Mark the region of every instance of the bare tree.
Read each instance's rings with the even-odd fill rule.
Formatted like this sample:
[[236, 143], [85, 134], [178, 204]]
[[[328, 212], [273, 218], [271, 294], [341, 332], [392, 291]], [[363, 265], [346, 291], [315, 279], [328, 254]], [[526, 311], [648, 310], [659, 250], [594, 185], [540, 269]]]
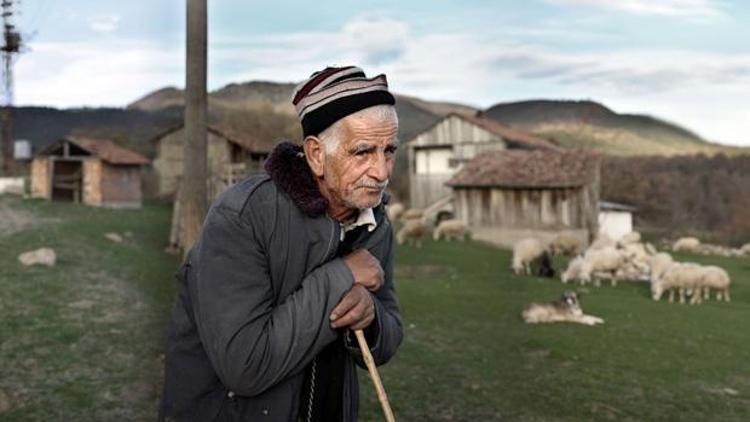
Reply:
[[180, 195], [182, 220], [180, 242], [184, 254], [186, 254], [198, 238], [201, 225], [207, 211], [207, 94], [206, 90], [207, 76], [207, 0], [187, 0], [186, 96], [184, 158], [182, 184]]

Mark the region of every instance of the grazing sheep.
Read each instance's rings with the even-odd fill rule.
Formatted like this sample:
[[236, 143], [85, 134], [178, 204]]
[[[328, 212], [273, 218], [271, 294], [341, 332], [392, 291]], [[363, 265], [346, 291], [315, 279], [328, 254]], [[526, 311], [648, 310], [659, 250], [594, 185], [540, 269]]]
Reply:
[[405, 211], [401, 214], [401, 218], [404, 222], [412, 220], [423, 219], [424, 215], [424, 210], [422, 209], [412, 208], [414, 209], [409, 209]]
[[407, 220], [403, 227], [397, 232], [397, 243], [401, 245], [408, 240], [410, 244], [413, 243], [419, 248], [421, 247], [421, 239], [427, 231], [427, 225], [420, 219]]
[[630, 244], [639, 243], [641, 239], [641, 236], [639, 232], [635, 231], [631, 231], [631, 232], [623, 236], [618, 242], [618, 244], [622, 246]]
[[396, 203], [390, 204], [386, 207], [387, 216], [390, 221], [395, 222], [403, 213], [405, 209], [404, 204], [397, 202]]
[[561, 275], [561, 281], [564, 283], [571, 281], [580, 279], [580, 275], [582, 264], [584, 259], [582, 255], [578, 255], [570, 261], [567, 268]]
[[564, 231], [557, 234], [549, 244], [549, 250], [554, 255], [563, 255], [574, 256], [582, 252], [583, 246], [580, 238], [572, 232]]
[[664, 252], [653, 255], [650, 259], [649, 264], [651, 280], [660, 279], [664, 273], [672, 264], [674, 262], [670, 254]]
[[462, 221], [454, 219], [444, 220], [438, 224], [437, 228], [433, 231], [433, 239], [437, 241], [443, 236], [446, 240], [450, 240], [453, 238], [459, 240], [464, 241], [468, 233], [468, 230], [466, 226]]
[[605, 233], [599, 233], [593, 243], [589, 246], [589, 250], [601, 249], [605, 248], [614, 247], [616, 246], [616, 242], [612, 239]]
[[524, 238], [517, 242], [513, 247], [512, 270], [517, 274], [532, 274], [531, 267], [531, 263], [542, 257], [546, 250], [546, 248], [540, 240], [535, 238]]
[[700, 242], [697, 238], [693, 237], [684, 237], [679, 239], [674, 243], [672, 247], [673, 251], [684, 251], [696, 253], [699, 252]]
[[743, 254], [747, 256], [750, 256], [750, 243], [746, 243], [748, 244], [743, 245], [740, 249]]
[[523, 320], [527, 323], [574, 322], [589, 325], [594, 325], [600, 323], [604, 323], [604, 320], [598, 317], [583, 314], [576, 293], [571, 291], [565, 291], [560, 300], [554, 302], [541, 304], [537, 303], [532, 303], [525, 308], [522, 313]]
[[[724, 301], [729, 302], [730, 301], [729, 290], [731, 280], [727, 272], [722, 268], [715, 266], [707, 266], [702, 267], [703, 277], [701, 280], [701, 284], [704, 290], [704, 299], [709, 299], [710, 290], [712, 289], [716, 291], [716, 299], [719, 300], [723, 299]], [[695, 293], [700, 297], [700, 291]]]
[[611, 281], [612, 285], [616, 285], [616, 280], [615, 275], [618, 269], [620, 269], [625, 261], [625, 257], [616, 249], [612, 247], [598, 249], [590, 249], [585, 253], [580, 272], [580, 281], [585, 284], [591, 281], [591, 276], [595, 274], [595, 285], [599, 284], [598, 279], [606, 275]]
[[690, 304], [700, 303], [700, 291], [702, 284], [703, 273], [700, 265], [693, 263], [679, 263], [675, 262], [666, 269], [659, 277], [652, 279], [651, 285], [652, 299], [658, 301], [665, 291], [670, 291], [669, 302], [673, 302], [675, 290], [679, 292], [680, 299], [680, 303], [685, 303], [685, 293], [692, 290], [694, 293]]

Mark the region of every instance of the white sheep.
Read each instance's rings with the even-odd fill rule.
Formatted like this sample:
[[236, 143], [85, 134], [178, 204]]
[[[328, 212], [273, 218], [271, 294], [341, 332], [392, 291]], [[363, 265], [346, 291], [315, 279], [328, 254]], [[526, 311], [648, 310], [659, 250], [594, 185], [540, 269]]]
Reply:
[[403, 213], [405, 209], [404, 204], [397, 202], [396, 203], [390, 204], [386, 207], [386, 211], [388, 218], [391, 222], [395, 222]]
[[583, 246], [580, 238], [573, 233], [568, 231], [564, 231], [557, 234], [552, 240], [549, 245], [550, 252], [554, 255], [563, 255], [574, 256], [582, 252]]
[[517, 274], [525, 273], [526, 274], [531, 274], [531, 263], [540, 258], [546, 251], [545, 245], [538, 239], [534, 238], [524, 238], [517, 242], [513, 247], [512, 270]]
[[671, 255], [665, 252], [661, 252], [654, 255], [650, 257], [649, 264], [651, 280], [660, 279], [664, 273], [672, 264], [674, 262]]
[[414, 243], [419, 249], [421, 246], [421, 239], [427, 231], [427, 226], [423, 220], [419, 219], [407, 220], [397, 234], [397, 243], [401, 246], [407, 239], [410, 243]]
[[618, 242], [618, 244], [622, 246], [630, 244], [639, 243], [641, 239], [641, 236], [639, 232], [635, 231], [631, 231], [631, 232], [623, 236]]
[[583, 263], [583, 259], [584, 259], [582, 255], [578, 255], [569, 262], [568, 266], [565, 271], [561, 275], [561, 281], [564, 283], [574, 280], [580, 279], [581, 268]]
[[[704, 266], [702, 268], [703, 276], [701, 280], [701, 284], [705, 294], [704, 298], [708, 300], [711, 288], [716, 291], [716, 299], [721, 301], [722, 297], [724, 301], [730, 302], [729, 289], [731, 280], [727, 272], [722, 268], [715, 266]], [[700, 296], [700, 292], [694, 292], [699, 296]]]
[[596, 249], [601, 249], [611, 247], [616, 247], [616, 242], [610, 237], [605, 233], [599, 233], [594, 241], [589, 247], [589, 250]]
[[583, 314], [576, 293], [571, 291], [565, 291], [560, 300], [549, 303], [531, 303], [523, 310], [522, 315], [523, 320], [527, 323], [573, 322], [588, 325], [593, 325], [605, 322], [603, 319], [595, 316]]
[[674, 262], [658, 277], [652, 279], [651, 285], [652, 299], [658, 301], [665, 291], [670, 291], [669, 302], [673, 302], [674, 298], [674, 291], [679, 291], [680, 303], [685, 303], [685, 293], [689, 291], [694, 292], [691, 304], [699, 303], [700, 290], [702, 285], [703, 272], [700, 265], [693, 263], [680, 263]]
[[455, 239], [464, 241], [468, 233], [468, 230], [466, 226], [461, 220], [453, 219], [441, 221], [433, 232], [433, 239], [436, 241], [443, 237], [447, 240]]
[[616, 273], [622, 266], [626, 259], [621, 252], [612, 247], [599, 249], [590, 249], [584, 254], [583, 261], [580, 272], [580, 279], [583, 284], [590, 282], [592, 275], [595, 275], [595, 284], [599, 285], [598, 279], [604, 276], [610, 279], [613, 285], [616, 285]]
[[424, 210], [422, 209], [416, 208], [412, 208], [403, 212], [400, 217], [401, 217], [402, 221], [406, 222], [412, 220], [423, 219], [424, 215]]
[[744, 255], [749, 256], [750, 256], [750, 243], [746, 243], [748, 244], [744, 244], [740, 249], [740, 250]]
[[691, 237], [683, 237], [674, 242], [672, 249], [674, 251], [684, 251], [696, 253], [699, 252], [700, 244], [699, 238]]

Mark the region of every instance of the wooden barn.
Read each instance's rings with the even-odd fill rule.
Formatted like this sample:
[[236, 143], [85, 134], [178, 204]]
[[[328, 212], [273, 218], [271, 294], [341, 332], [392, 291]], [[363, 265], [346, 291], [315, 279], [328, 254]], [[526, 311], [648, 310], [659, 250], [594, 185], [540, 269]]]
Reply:
[[33, 159], [31, 169], [31, 186], [32, 196], [55, 200], [81, 202], [88, 205], [118, 208], [140, 208], [142, 204], [141, 177], [142, 166], [150, 164], [150, 160], [134, 152], [121, 147], [108, 140], [98, 140], [80, 137], [65, 137], [45, 148]]
[[[263, 163], [272, 150], [274, 143], [269, 141], [260, 141], [245, 134], [241, 134], [209, 125], [208, 130], [207, 148], [208, 152], [209, 192], [211, 198], [232, 184], [248, 175], [263, 172]], [[160, 197], [174, 197], [183, 170], [183, 142], [185, 138], [185, 130], [183, 124], [162, 132], [151, 140], [155, 147], [155, 156], [153, 164], [153, 173], [149, 175], [150, 193]]]
[[556, 143], [501, 124], [493, 120], [480, 117], [452, 113], [441, 119], [408, 142], [409, 177], [410, 181], [410, 203], [412, 208], [425, 208], [450, 195], [452, 191], [445, 184], [465, 163], [485, 151], [512, 149], [544, 149], [559, 150]]
[[531, 236], [550, 238], [562, 230], [575, 232], [584, 241], [588, 243], [590, 236], [598, 232], [598, 214], [600, 155], [578, 151], [553, 151], [549, 150], [519, 151], [506, 150], [486, 152], [476, 157], [465, 165], [447, 184], [453, 188], [456, 216], [470, 227], [475, 238], [510, 248], [520, 238]]

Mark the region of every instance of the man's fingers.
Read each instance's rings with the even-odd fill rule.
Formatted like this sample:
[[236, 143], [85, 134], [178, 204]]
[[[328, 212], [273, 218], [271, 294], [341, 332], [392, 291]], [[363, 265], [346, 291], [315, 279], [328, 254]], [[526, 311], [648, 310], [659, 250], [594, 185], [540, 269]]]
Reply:
[[335, 321], [341, 317], [349, 312], [358, 302], [357, 296], [350, 291], [342, 299], [334, 308], [330, 316], [330, 321]]
[[350, 310], [332, 322], [332, 327], [335, 328], [345, 327], [350, 325], [355, 322], [359, 321], [364, 315], [364, 312], [366, 308], [366, 305], [360, 301], [355, 304]]

